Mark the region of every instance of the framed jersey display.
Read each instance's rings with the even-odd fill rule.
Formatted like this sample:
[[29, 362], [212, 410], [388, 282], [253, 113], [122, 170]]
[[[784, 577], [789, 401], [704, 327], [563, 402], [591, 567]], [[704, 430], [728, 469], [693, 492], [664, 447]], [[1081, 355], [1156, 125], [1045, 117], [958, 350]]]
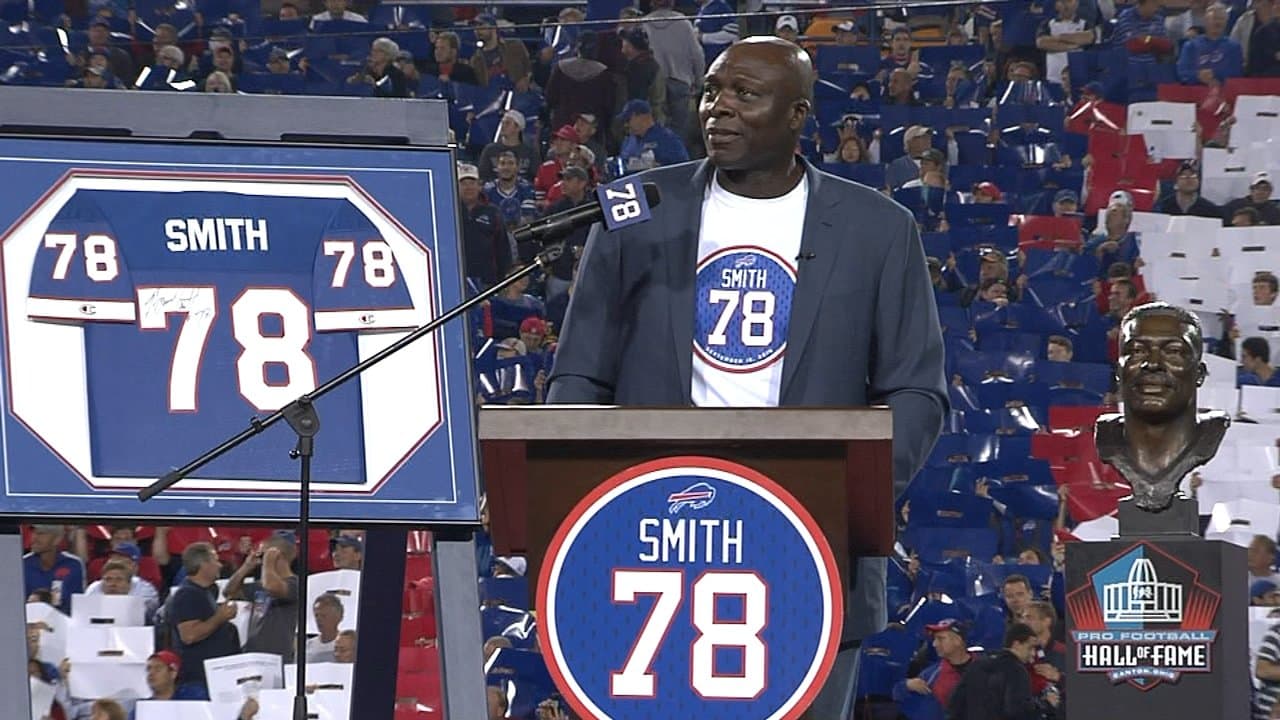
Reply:
[[[451, 153], [438, 149], [0, 138], [0, 172], [7, 190], [0, 197], [0, 340], [3, 402], [0, 414], [0, 514], [185, 519], [289, 519], [297, 517], [298, 464], [288, 456], [297, 439], [284, 422], [273, 426], [143, 505], [135, 491], [287, 403], [463, 300]], [[421, 340], [315, 402], [321, 423], [313, 460], [312, 513], [316, 521], [475, 522], [478, 516], [473, 407], [465, 326], [457, 322]]]

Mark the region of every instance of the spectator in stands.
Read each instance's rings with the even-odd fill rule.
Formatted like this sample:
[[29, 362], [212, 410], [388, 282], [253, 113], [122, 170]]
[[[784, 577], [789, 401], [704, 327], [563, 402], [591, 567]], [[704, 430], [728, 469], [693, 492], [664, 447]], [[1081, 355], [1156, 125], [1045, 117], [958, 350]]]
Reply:
[[945, 169], [945, 157], [940, 150], [930, 147], [920, 155], [919, 176], [915, 179], [902, 184], [902, 188], [921, 187], [925, 185], [924, 178], [931, 173], [942, 173]]
[[[1037, 642], [1034, 631], [1024, 623], [1016, 622], [1006, 630], [1003, 651], [977, 662], [967, 670], [952, 696], [948, 716], [950, 720], [1028, 720], [1041, 717], [1044, 709], [1032, 695], [1031, 682], [1026, 667], [1035, 657]], [[1057, 696], [1052, 694], [1049, 703], [1055, 708], [1058, 703]]]
[[127, 715], [123, 707], [117, 701], [110, 699], [100, 699], [93, 702], [91, 706], [89, 720], [128, 720]]
[[458, 168], [458, 191], [466, 274], [484, 289], [497, 283], [499, 273], [512, 265], [513, 253], [508, 234], [499, 211], [494, 207], [483, 202], [478, 169], [473, 165], [459, 163]]
[[1262, 224], [1257, 210], [1251, 207], [1242, 207], [1235, 210], [1229, 221], [1228, 225], [1232, 227], [1254, 227]]
[[538, 317], [530, 317], [522, 321], [519, 330], [519, 339], [524, 343], [529, 354], [536, 354], [545, 353], [550, 349], [546, 343], [548, 332], [548, 325], [546, 320]]
[[1020, 621], [1030, 627], [1035, 633], [1038, 650], [1036, 658], [1029, 665], [1029, 671], [1049, 683], [1056, 684], [1062, 683], [1066, 667], [1066, 646], [1054, 638], [1054, 631], [1057, 621], [1057, 613], [1051, 603], [1043, 601], [1033, 601], [1021, 612]]
[[498, 156], [501, 152], [510, 151], [516, 155], [519, 176], [531, 181], [538, 167], [537, 154], [533, 148], [523, 140], [522, 134], [526, 126], [526, 118], [519, 110], [509, 109], [503, 115], [499, 125], [498, 138], [483, 148], [478, 161], [478, 168], [481, 180], [487, 182], [496, 178]]
[[361, 570], [363, 559], [363, 542], [361, 538], [350, 535], [340, 534], [333, 541], [332, 559], [336, 569]]
[[540, 299], [527, 293], [530, 283], [527, 275], [508, 286], [490, 301], [493, 307], [493, 336], [499, 339], [518, 338], [521, 323], [528, 317], [536, 317], [545, 318], [545, 303]]
[[714, 59], [728, 46], [739, 39], [739, 28], [734, 9], [726, 0], [702, 0], [694, 25], [704, 52], [705, 65], [709, 66]]
[[1177, 216], [1186, 215], [1211, 218], [1222, 218], [1222, 209], [1200, 195], [1200, 178], [1197, 164], [1193, 160], [1183, 161], [1178, 170], [1173, 192], [1161, 199], [1156, 206], [1156, 212]]
[[1257, 652], [1254, 673], [1258, 682], [1254, 693], [1253, 718], [1260, 719], [1275, 717], [1275, 710], [1280, 699], [1280, 623], [1271, 627], [1264, 636]]
[[268, 57], [267, 66], [268, 73], [278, 75], [289, 74], [292, 70], [287, 50], [283, 48], [277, 47], [271, 50]]
[[592, 165], [593, 170], [592, 174], [597, 177], [602, 176], [606, 152], [599, 139], [598, 125], [598, 117], [591, 113], [581, 113], [574, 119], [573, 126], [581, 141], [580, 148], [584, 146], [590, 151], [594, 159]]
[[167, 701], [198, 700], [206, 699], [204, 693], [197, 692], [191, 684], [179, 685], [177, 681], [182, 667], [182, 660], [177, 654], [169, 650], [160, 650], [151, 655], [146, 662], [146, 682], [152, 694], [147, 700]]
[[1250, 41], [1253, 31], [1271, 19], [1271, 7], [1274, 0], [1249, 0], [1249, 7], [1236, 18], [1230, 29], [1229, 36], [1235, 42], [1240, 45], [1245, 63], [1246, 74], [1249, 74]]
[[1124, 45], [1130, 52], [1130, 58], [1141, 61], [1151, 61], [1169, 54], [1174, 46], [1167, 33], [1165, 20], [1161, 7], [1161, 0], [1139, 0], [1119, 12], [1112, 34], [1112, 45]]
[[881, 61], [876, 77], [882, 82], [888, 81], [895, 70], [901, 69], [908, 73], [913, 83], [918, 76], [932, 76], [932, 70], [927, 65], [920, 63], [918, 51], [912, 51], [912, 38], [910, 30], [903, 25], [893, 30], [890, 40], [890, 51]]
[[[435, 38], [433, 52], [433, 60], [422, 70], [425, 75], [435, 75], [442, 83], [457, 82], [478, 86], [479, 82], [474, 70], [470, 65], [458, 61], [460, 45], [460, 40], [457, 34], [451, 31], [446, 31], [438, 34]], [[326, 0], [326, 2], [345, 2], [345, 0]]]
[[1003, 193], [997, 185], [989, 181], [983, 181], [974, 186], [973, 193], [973, 200], [975, 204], [981, 204], [1000, 203], [1004, 201]]
[[111, 44], [110, 23], [105, 19], [97, 16], [89, 23], [88, 34], [88, 43], [85, 49], [80, 52], [76, 60], [76, 65], [87, 66], [90, 55], [101, 55], [106, 58], [108, 67], [113, 76], [120, 78], [134, 78], [134, 68], [132, 58], [122, 49]]
[[973, 79], [970, 69], [962, 61], [953, 61], [947, 74], [945, 88], [944, 107], [949, 109], [977, 107], [978, 103], [977, 95], [979, 90]]
[[488, 202], [498, 209], [504, 221], [510, 228], [518, 225], [520, 221], [522, 203], [535, 198], [533, 185], [518, 176], [518, 160], [515, 153], [509, 149], [500, 151], [497, 155], [497, 175], [495, 179], [485, 184], [483, 188], [484, 194]]
[[774, 35], [793, 43], [798, 43], [799, 37], [799, 27], [797, 19], [794, 15], [782, 15], [776, 20], [775, 24]]
[[1108, 314], [1118, 326], [1120, 321], [1136, 303], [1138, 292], [1136, 286], [1131, 280], [1122, 278], [1111, 279], [1108, 301]]
[[1247, 75], [1251, 77], [1280, 77], [1280, 7], [1275, 6], [1275, 0], [1259, 0], [1257, 4], [1259, 9], [1253, 33], [1249, 36], [1246, 54], [1247, 68]]
[[357, 634], [355, 630], [345, 630], [339, 633], [334, 645], [334, 662], [338, 663], [349, 664], [354, 663], [356, 658], [357, 638]]
[[1069, 53], [1083, 49], [1093, 44], [1096, 39], [1096, 31], [1092, 24], [1079, 15], [1079, 0], [1056, 0], [1057, 16], [1044, 20], [1037, 32], [1036, 47], [1045, 52], [1045, 76], [1048, 82], [1061, 84], [1062, 73], [1067, 67]]
[[1065, 217], [1078, 215], [1079, 196], [1074, 190], [1068, 189], [1061, 189], [1055, 194], [1052, 207], [1054, 217]]
[[1012, 574], [1007, 576], [1002, 586], [1001, 595], [1003, 603], [1006, 609], [1006, 616], [1011, 622], [1016, 621], [1035, 598], [1033, 589], [1030, 581], [1026, 576], [1019, 574]]
[[150, 45], [141, 45], [135, 44], [134, 56], [136, 61], [134, 67], [150, 67], [159, 63], [159, 55], [163, 48], [176, 46], [178, 35], [177, 28], [168, 23], [162, 23], [154, 26], [153, 37]]
[[579, 34], [575, 48], [575, 56], [560, 60], [553, 68], [546, 86], [546, 100], [551, 111], [550, 120], [552, 127], [571, 126], [579, 114], [586, 113], [607, 117], [614, 109], [614, 81], [606, 65], [596, 59], [598, 51], [598, 34], [593, 31], [584, 31]]
[[[366, 17], [349, 9], [349, 0], [324, 0], [325, 10], [313, 16], [309, 28], [314, 32], [320, 24], [335, 21], [340, 21], [360, 23], [367, 23], [368, 21]], [[284, 12], [283, 5], [280, 12]]]
[[[292, 532], [278, 531], [265, 541], [259, 551], [248, 556], [226, 585], [224, 592], [226, 598], [248, 600], [253, 603], [248, 630], [248, 637], [244, 647], [247, 652], [261, 652], [281, 655], [286, 663], [292, 663], [295, 656], [295, 633], [297, 625], [298, 579], [290, 567], [296, 556], [296, 548]], [[246, 587], [245, 580], [260, 567], [260, 579], [252, 588]]]
[[1275, 582], [1268, 580], [1260, 580], [1252, 584], [1249, 590], [1250, 606], [1263, 607], [1273, 607], [1280, 606], [1280, 586]]
[[208, 93], [224, 93], [229, 94], [235, 92], [232, 80], [227, 74], [221, 71], [216, 70], [207, 76], [201, 84], [201, 91]]
[[421, 80], [421, 75], [415, 63], [412, 53], [401, 49], [395, 56], [394, 65], [404, 76], [409, 97], [415, 97]]
[[903, 139], [905, 154], [889, 163], [886, 169], [886, 184], [893, 189], [897, 189], [907, 182], [920, 177], [921, 156], [931, 147], [932, 130], [926, 126], [920, 125], [912, 125], [904, 133]]
[[[1188, 0], [1186, 10], [1166, 17], [1166, 31], [1169, 37], [1178, 42], [1197, 36], [1203, 31], [1207, 23], [1207, 9], [1210, 4], [1210, 0]], [[1166, 3], [1172, 6], [1179, 6], [1184, 3]]]
[[377, 97], [388, 97], [407, 98], [411, 95], [407, 79], [395, 62], [400, 50], [399, 45], [389, 38], [381, 37], [373, 40], [369, 55], [363, 68], [349, 79], [349, 82], [370, 84], [373, 88], [373, 94]]
[[1252, 298], [1254, 306], [1270, 306], [1275, 304], [1280, 290], [1280, 284], [1276, 275], [1268, 271], [1262, 271], [1255, 273], [1251, 283]]
[[1046, 349], [1046, 358], [1051, 362], [1071, 362], [1074, 354], [1074, 348], [1071, 339], [1062, 335], [1051, 335], [1048, 339]]
[[146, 623], [150, 625], [159, 606], [159, 598], [157, 590], [151, 583], [135, 575], [135, 565], [120, 559], [113, 559], [104, 564], [101, 579], [90, 584], [85, 591], [85, 595], [128, 595], [142, 598]]
[[171, 45], [162, 48], [157, 51], [155, 67], [170, 70], [174, 70], [176, 73], [170, 82], [176, 82], [187, 77], [183, 68], [185, 56], [182, 50], [175, 45]]
[[595, 157], [591, 149], [584, 145], [579, 145], [575, 150], [571, 151], [564, 168], [561, 172], [561, 178], [548, 189], [545, 198], [545, 205], [549, 206], [558, 202], [564, 194], [564, 174], [572, 168], [579, 168], [585, 172], [588, 182], [586, 190], [589, 190], [594, 177]]
[[507, 717], [507, 713], [509, 705], [506, 694], [502, 688], [490, 685], [486, 687], [487, 707], [487, 720], [502, 720]]
[[1138, 258], [1139, 248], [1137, 234], [1130, 231], [1133, 212], [1132, 206], [1123, 202], [1116, 201], [1109, 204], [1104, 213], [1103, 227], [1088, 240], [1084, 247], [1085, 252], [1092, 252], [1098, 259], [1100, 269], [1109, 269], [1115, 262], [1124, 262], [1132, 265]]
[[921, 105], [915, 86], [916, 76], [904, 68], [896, 68], [889, 73], [881, 102], [884, 104], [902, 106], [917, 106]]
[[1224, 224], [1230, 224], [1232, 218], [1238, 209], [1245, 207], [1251, 207], [1257, 212], [1262, 225], [1280, 225], [1280, 207], [1271, 201], [1273, 188], [1269, 173], [1265, 171], [1259, 171], [1254, 176], [1247, 196], [1230, 201], [1224, 207]]
[[[572, 277], [572, 266], [586, 243], [588, 228], [580, 228], [565, 239], [564, 251], [551, 267], [546, 280], [546, 299], [549, 304], [561, 294], [568, 292]], [[563, 212], [586, 203], [589, 199], [587, 192], [589, 181], [588, 173], [582, 168], [571, 166], [565, 169], [560, 182], [561, 188], [560, 197], [546, 209], [548, 214]]]
[[[980, 291], [991, 280], [998, 280], [1005, 285], [1004, 291], [1006, 299], [1016, 301], [1018, 297], [1016, 286], [1010, 286], [1008, 259], [995, 248], [985, 248], [980, 252], [979, 275], [976, 283], [967, 286], [960, 291], [959, 302], [962, 307], [967, 307], [977, 299]], [[987, 287], [988, 296], [994, 296], [1001, 291], [994, 289]]]
[[166, 612], [173, 630], [174, 649], [182, 661], [177, 680], [179, 686], [189, 686], [180, 691], [194, 698], [208, 699], [204, 666], [205, 659], [228, 656], [240, 652], [240, 641], [235, 627], [229, 623], [237, 614], [237, 607], [230, 602], [216, 604], [218, 590], [216, 583], [222, 569], [213, 546], [202, 541], [186, 546], [181, 560], [187, 578], [169, 599]]
[[684, 162], [690, 158], [678, 134], [654, 121], [652, 109], [648, 102], [641, 100], [631, 100], [626, 103], [617, 118], [627, 125], [628, 134], [619, 152], [619, 157], [628, 173]]
[[668, 126], [681, 139], [689, 132], [693, 96], [701, 86], [702, 77], [706, 69], [705, 55], [695, 35], [692, 24], [683, 14], [673, 8], [674, 0], [652, 0], [653, 10], [646, 16], [644, 25], [648, 32], [650, 45], [654, 57], [666, 75], [666, 104], [665, 111]]
[[69, 615], [72, 594], [84, 592], [85, 568], [82, 559], [72, 554], [60, 550], [64, 535], [64, 529], [61, 525], [41, 524], [33, 526], [30, 551], [23, 558], [25, 595], [29, 595], [40, 589], [48, 589], [52, 600], [50, 604]]
[[931, 644], [939, 659], [936, 663], [927, 667], [917, 676], [907, 680], [904, 685], [908, 691], [923, 695], [932, 694], [943, 708], [947, 708], [955, 690], [975, 657], [968, 649], [965, 638], [966, 626], [955, 618], [947, 618], [924, 627], [931, 637]]
[[495, 78], [504, 77], [518, 89], [523, 85], [526, 89], [532, 74], [530, 55], [524, 43], [517, 38], [502, 38], [496, 19], [492, 14], [484, 13], [473, 19], [473, 28], [478, 45], [469, 62], [476, 75], [478, 84], [487, 87]]
[[1205, 11], [1205, 33], [1186, 41], [1181, 50], [1177, 65], [1179, 79], [1183, 84], [1217, 87], [1228, 78], [1241, 77], [1243, 73], [1243, 55], [1240, 45], [1225, 35], [1229, 11], [1223, 5], [1216, 3]]
[[859, 137], [856, 135], [844, 138], [840, 144], [835, 155], [834, 162], [845, 164], [864, 164], [868, 162], [866, 155], [866, 149], [863, 140]]
[[339, 626], [344, 616], [344, 608], [340, 597], [332, 593], [323, 593], [316, 598], [312, 607], [318, 632], [317, 636], [308, 638], [306, 648], [306, 659], [307, 663], [334, 662], [334, 645], [339, 634]]
[[549, 156], [539, 167], [534, 182], [534, 186], [537, 199], [541, 202], [545, 201], [546, 193], [559, 177], [560, 173], [567, 164], [570, 154], [576, 150], [581, 141], [574, 127], [566, 124], [559, 127], [551, 137]]
[[650, 103], [656, 121], [660, 123], [665, 122], [666, 84], [666, 76], [661, 66], [654, 58], [651, 52], [647, 33], [641, 28], [632, 28], [620, 33], [622, 54], [626, 60], [624, 72], [627, 100], [642, 100]]
[[1252, 539], [1247, 549], [1248, 585], [1252, 586], [1256, 581], [1267, 580], [1280, 584], [1280, 574], [1276, 574], [1275, 567], [1277, 546], [1275, 540], [1268, 535], [1257, 534]]

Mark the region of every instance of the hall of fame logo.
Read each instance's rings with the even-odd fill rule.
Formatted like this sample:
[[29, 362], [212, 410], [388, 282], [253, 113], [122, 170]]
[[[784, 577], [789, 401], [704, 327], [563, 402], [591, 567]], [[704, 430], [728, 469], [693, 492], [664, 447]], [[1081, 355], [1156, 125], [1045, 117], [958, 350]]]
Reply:
[[1212, 628], [1221, 599], [1220, 594], [1199, 582], [1199, 573], [1157, 546], [1140, 542], [1088, 573], [1089, 582], [1069, 592], [1066, 602], [1072, 623], [1071, 635], [1075, 642], [1077, 667], [1080, 672], [1105, 673], [1113, 683], [1125, 682], [1146, 692], [1164, 682], [1176, 683], [1183, 673], [1207, 673], [1212, 671], [1212, 648], [1218, 632]]
[[755, 246], [737, 246], [720, 250], [706, 258], [696, 269], [694, 351], [703, 362], [726, 372], [752, 372], [768, 366], [780, 359], [785, 351], [792, 299], [796, 282], [796, 271], [793, 265], [770, 251]]
[[549, 547], [538, 579], [537, 602], [541, 624], [539, 643], [551, 674], [564, 697], [581, 717], [608, 720], [668, 718], [792, 720], [805, 711], [825, 681], [835, 657], [842, 627], [843, 603], [834, 555], [812, 516], [784, 488], [752, 469], [716, 458], [673, 457], [639, 464], [607, 479], [577, 505], [560, 526]]

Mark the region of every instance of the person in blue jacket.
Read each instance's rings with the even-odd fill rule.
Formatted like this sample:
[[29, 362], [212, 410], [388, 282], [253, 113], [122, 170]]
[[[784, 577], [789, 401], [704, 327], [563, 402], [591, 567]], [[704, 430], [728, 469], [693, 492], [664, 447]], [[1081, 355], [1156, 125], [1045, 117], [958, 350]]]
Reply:
[[1205, 33], [1189, 40], [1183, 45], [1177, 64], [1178, 77], [1183, 84], [1216, 86], [1227, 79], [1243, 76], [1243, 52], [1240, 44], [1226, 36], [1228, 12], [1222, 4], [1214, 4], [1205, 11]]
[[673, 131], [657, 123], [653, 117], [652, 108], [648, 102], [640, 99], [631, 99], [626, 104], [617, 118], [627, 126], [628, 135], [622, 144], [619, 154], [627, 173], [685, 162], [690, 158], [682, 141]]
[[711, 64], [719, 54], [731, 44], [739, 39], [739, 26], [734, 14], [736, 10], [725, 0], [704, 0], [694, 21], [694, 25], [704, 52], [707, 66]]

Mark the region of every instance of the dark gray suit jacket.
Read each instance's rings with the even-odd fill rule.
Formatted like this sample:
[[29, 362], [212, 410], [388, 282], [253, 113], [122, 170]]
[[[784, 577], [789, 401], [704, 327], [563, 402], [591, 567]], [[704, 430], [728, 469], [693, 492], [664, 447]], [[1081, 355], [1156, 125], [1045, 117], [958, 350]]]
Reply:
[[[921, 242], [911, 213], [873, 189], [818, 171], [807, 164], [808, 193], [797, 278], [781, 381], [781, 406], [862, 406], [887, 403], [894, 411], [894, 480], [901, 488], [921, 466], [936, 439], [948, 404], [945, 386], [943, 342]], [[657, 184], [663, 196], [650, 221], [609, 233], [597, 224], [589, 236], [550, 377], [549, 402], [662, 406], [691, 405], [695, 268], [704, 192], [712, 172], [706, 160], [653, 169], [637, 177]], [[858, 637], [879, 630], [884, 623], [883, 562], [860, 565], [846, 634]]]

